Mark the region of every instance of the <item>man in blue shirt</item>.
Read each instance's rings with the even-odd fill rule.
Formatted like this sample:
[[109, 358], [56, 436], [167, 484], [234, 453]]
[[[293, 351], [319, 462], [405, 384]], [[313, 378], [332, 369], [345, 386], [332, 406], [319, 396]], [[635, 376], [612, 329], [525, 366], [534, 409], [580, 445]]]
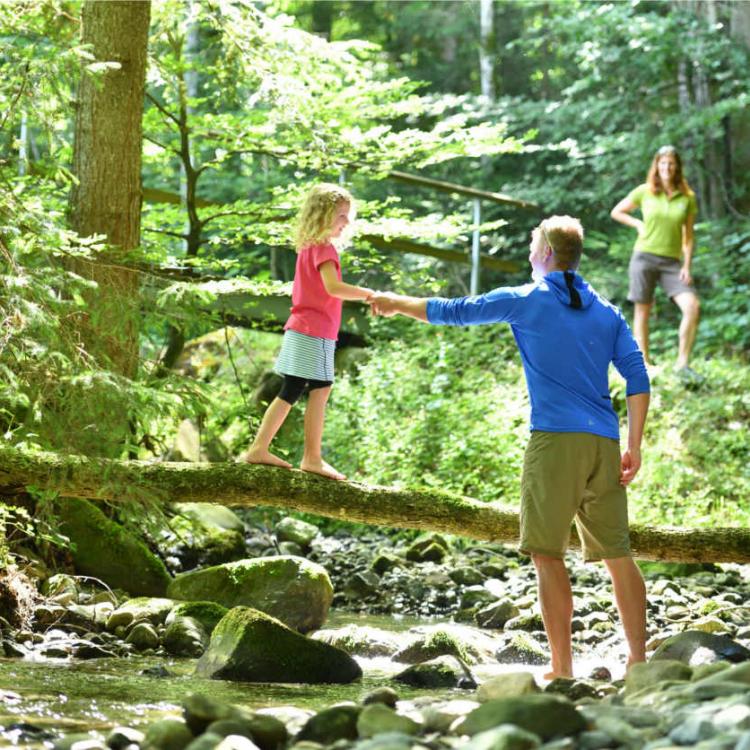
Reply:
[[[542, 615], [551, 650], [551, 671], [544, 677], [573, 677], [571, 637], [573, 602], [569, 577], [564, 561], [571, 525], [575, 521], [586, 561], [603, 560], [612, 579], [615, 597], [629, 647], [628, 665], [645, 660], [646, 596], [644, 583], [630, 550], [625, 486], [633, 480], [641, 465], [640, 447], [649, 403], [649, 381], [642, 355], [620, 311], [597, 294], [576, 271], [582, 254], [583, 230], [578, 220], [564, 215], [547, 218], [532, 232], [529, 258], [534, 282], [521, 286], [500, 288], [483, 295], [451, 299], [427, 299], [382, 293], [370, 298], [375, 312], [384, 315], [402, 314], [437, 325], [469, 325], [509, 322], [523, 362], [531, 406], [530, 437], [525, 456], [522, 483], [520, 549], [531, 556], [536, 568]], [[628, 437], [626, 450], [620, 455], [618, 418], [612, 406], [608, 388], [608, 368], [612, 362], [627, 382]]]

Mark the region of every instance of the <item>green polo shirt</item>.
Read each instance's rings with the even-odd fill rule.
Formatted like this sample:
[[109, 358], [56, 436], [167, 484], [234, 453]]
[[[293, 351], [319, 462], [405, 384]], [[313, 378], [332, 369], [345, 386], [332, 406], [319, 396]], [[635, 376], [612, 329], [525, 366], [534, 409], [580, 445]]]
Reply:
[[668, 198], [665, 193], [653, 194], [647, 184], [642, 184], [633, 190], [628, 197], [637, 206], [641, 208], [645, 228], [636, 241], [633, 251], [644, 252], [680, 260], [682, 253], [682, 228], [688, 217], [697, 214], [697, 202], [693, 191], [686, 195], [678, 191]]

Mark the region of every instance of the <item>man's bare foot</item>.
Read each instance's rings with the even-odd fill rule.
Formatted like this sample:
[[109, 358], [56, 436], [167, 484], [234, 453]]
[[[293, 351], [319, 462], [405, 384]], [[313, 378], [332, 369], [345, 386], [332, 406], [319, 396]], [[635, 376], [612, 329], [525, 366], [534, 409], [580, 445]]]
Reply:
[[274, 466], [291, 469], [292, 465], [267, 450], [250, 448], [242, 457], [242, 461], [253, 464], [261, 464]]
[[316, 461], [307, 461], [303, 460], [300, 465], [300, 470], [321, 475], [325, 477], [337, 480], [343, 480], [347, 477], [322, 460]]

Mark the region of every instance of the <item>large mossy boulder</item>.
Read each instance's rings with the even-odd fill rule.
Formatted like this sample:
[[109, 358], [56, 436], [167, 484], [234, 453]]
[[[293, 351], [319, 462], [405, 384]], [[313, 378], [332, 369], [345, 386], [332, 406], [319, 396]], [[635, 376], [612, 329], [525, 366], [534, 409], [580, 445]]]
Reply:
[[349, 683], [361, 677], [362, 671], [356, 661], [342, 650], [301, 635], [274, 618], [252, 608], [235, 607], [220, 621], [214, 630], [208, 648], [196, 665], [196, 675], [209, 678], [250, 682], [289, 683]]
[[60, 531], [71, 540], [71, 554], [76, 571], [80, 574], [99, 578], [113, 589], [122, 589], [136, 596], [162, 596], [166, 591], [171, 578], [163, 562], [133, 533], [111, 520], [94, 503], [76, 498], [59, 499], [56, 508], [61, 521]]
[[257, 609], [280, 620], [286, 625], [303, 633], [317, 629], [324, 623], [333, 597], [333, 588], [329, 577], [324, 568], [303, 558], [288, 556], [278, 556], [244, 560], [215, 566], [179, 575], [171, 583], [168, 590], [170, 596], [176, 599], [195, 601], [212, 601], [231, 609], [239, 606]]

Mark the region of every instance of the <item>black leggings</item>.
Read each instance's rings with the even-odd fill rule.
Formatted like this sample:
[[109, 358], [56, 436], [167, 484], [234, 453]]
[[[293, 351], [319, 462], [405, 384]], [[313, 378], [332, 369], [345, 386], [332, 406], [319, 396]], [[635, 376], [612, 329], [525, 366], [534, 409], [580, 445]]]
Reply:
[[331, 386], [333, 381], [322, 381], [310, 379], [284, 374], [283, 381], [278, 397], [291, 405], [295, 404], [305, 391], [310, 391]]

